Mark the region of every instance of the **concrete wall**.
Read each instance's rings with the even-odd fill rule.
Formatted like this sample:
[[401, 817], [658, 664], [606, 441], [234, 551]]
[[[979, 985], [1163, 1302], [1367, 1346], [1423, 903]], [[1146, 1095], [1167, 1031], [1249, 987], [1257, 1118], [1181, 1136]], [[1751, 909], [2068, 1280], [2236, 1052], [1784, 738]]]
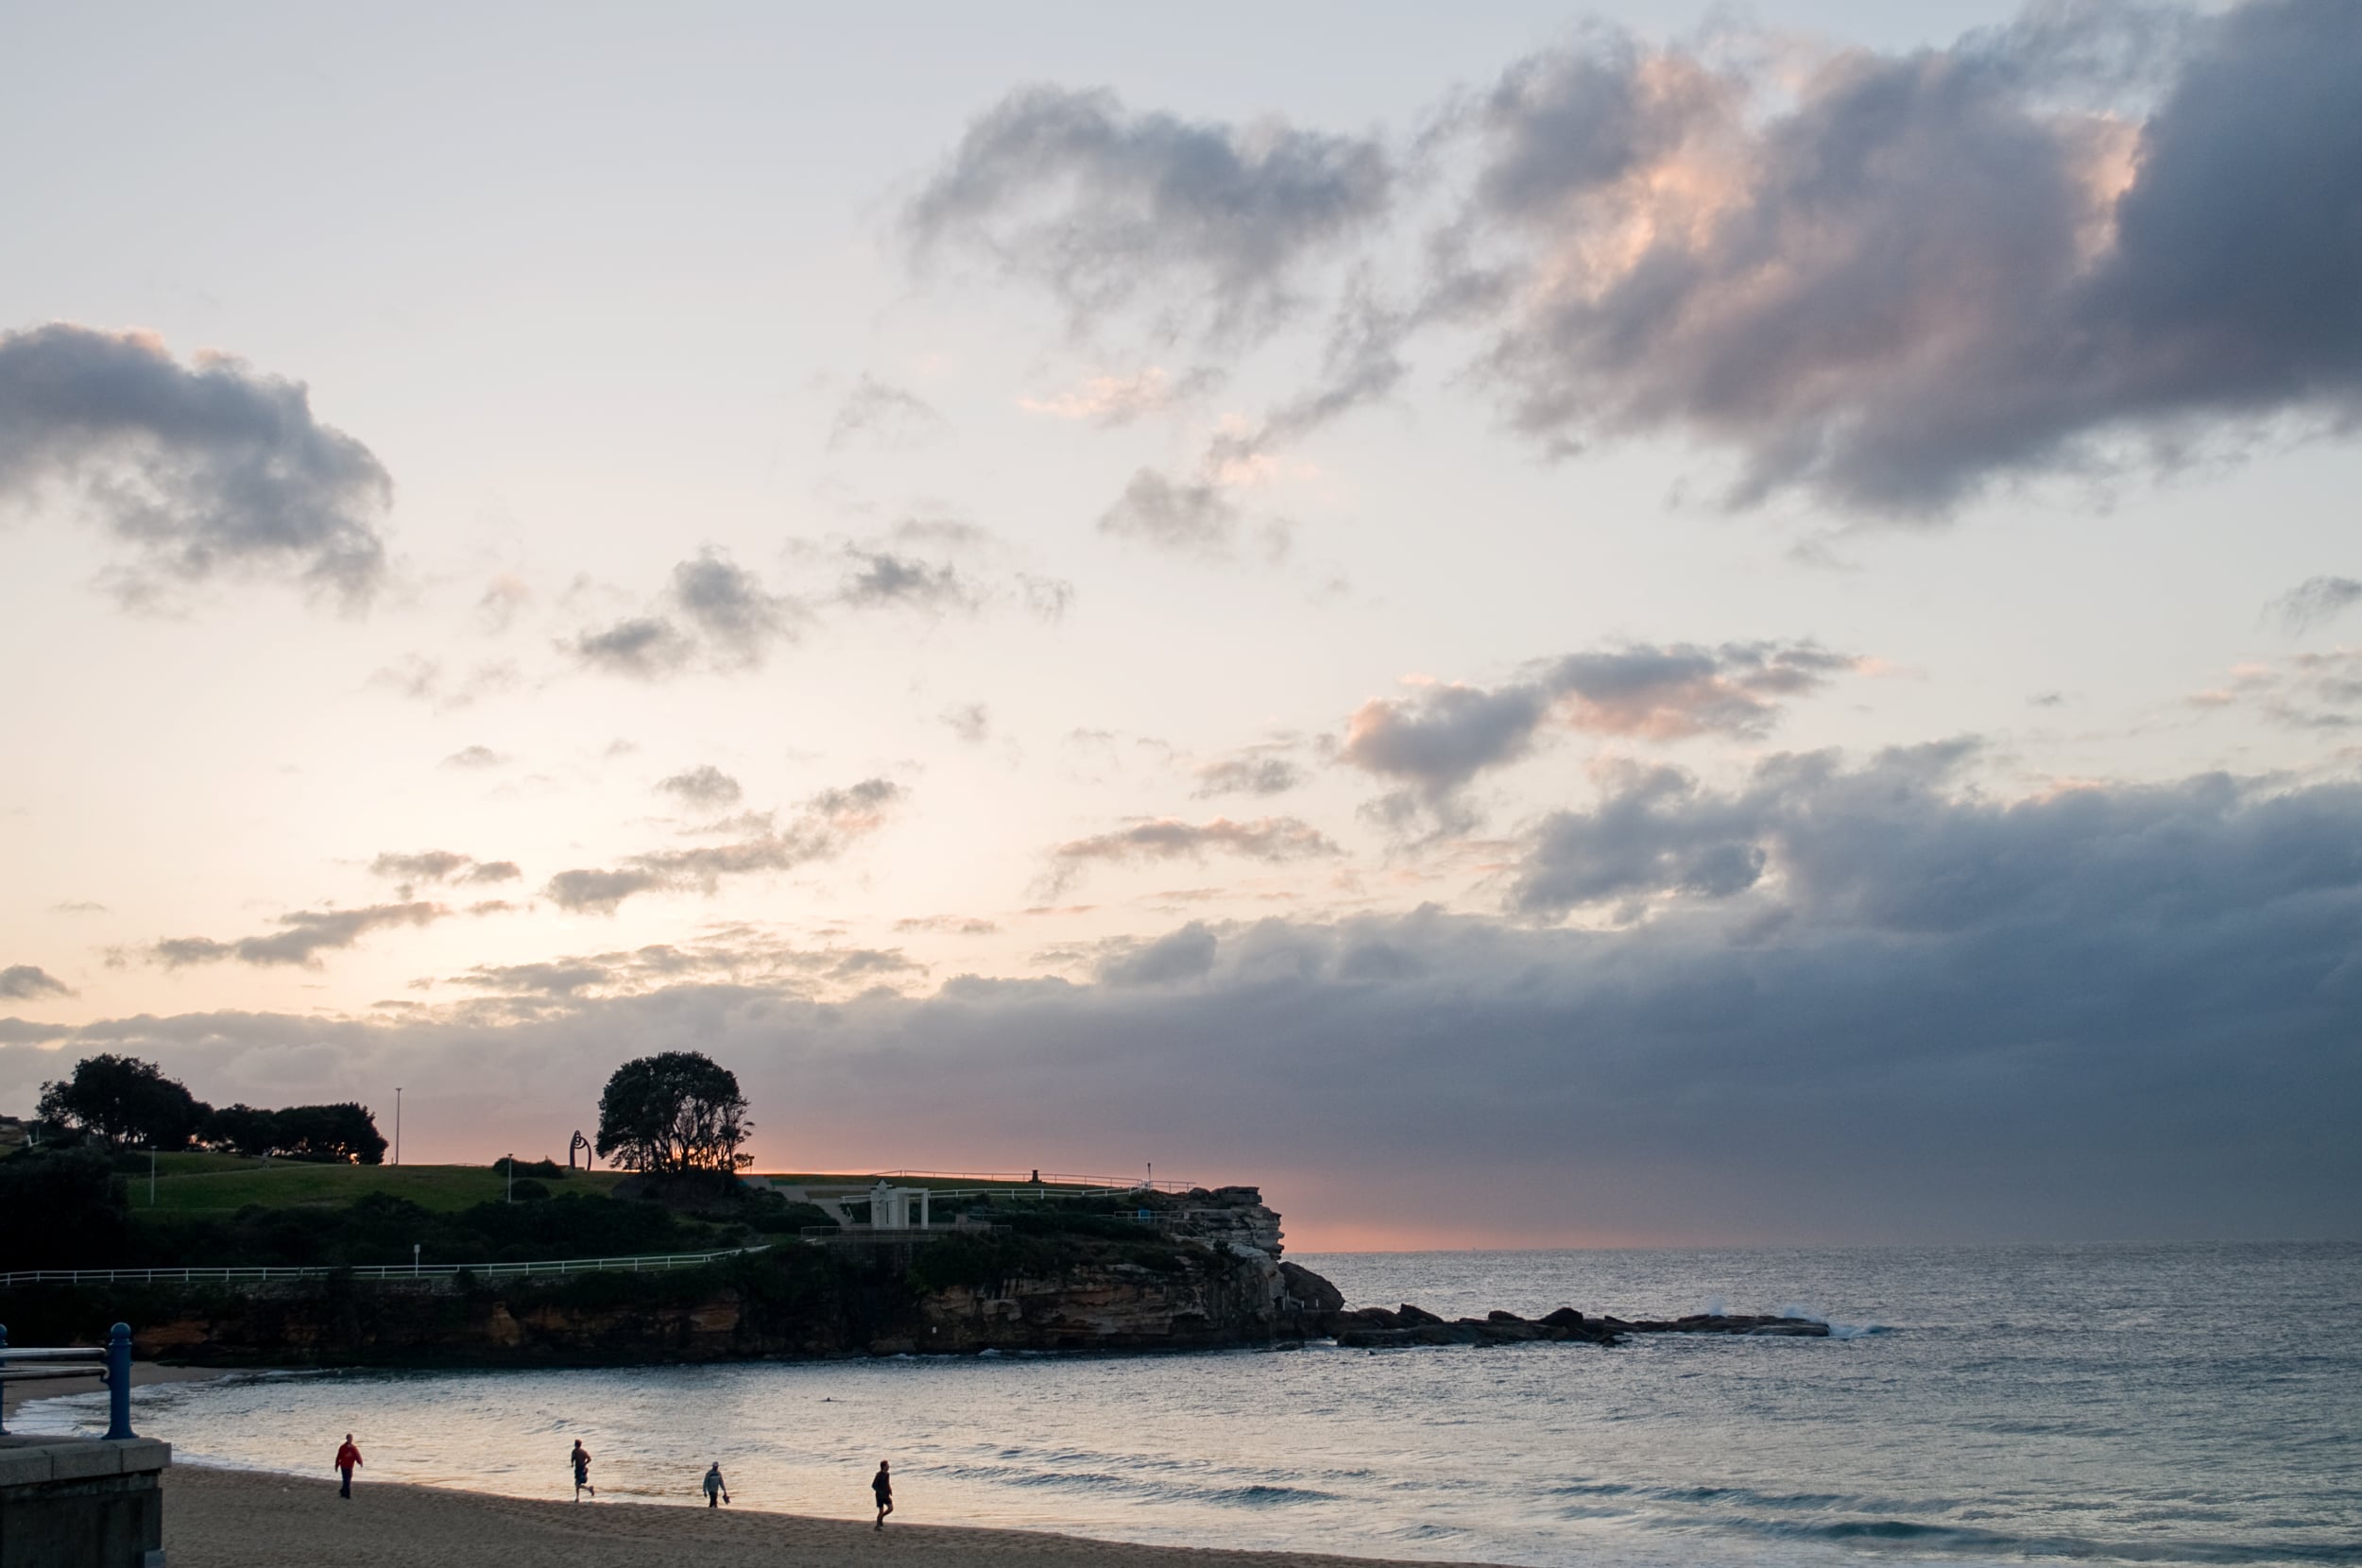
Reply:
[[170, 1445], [152, 1440], [106, 1440], [0, 1436], [0, 1568], [163, 1568], [162, 1474], [170, 1463]]

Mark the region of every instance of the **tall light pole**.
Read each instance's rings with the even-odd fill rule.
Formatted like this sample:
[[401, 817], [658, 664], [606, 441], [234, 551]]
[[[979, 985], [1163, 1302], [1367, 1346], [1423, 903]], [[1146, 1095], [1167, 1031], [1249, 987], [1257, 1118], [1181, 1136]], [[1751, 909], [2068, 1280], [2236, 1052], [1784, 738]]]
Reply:
[[506, 1201], [513, 1205], [514, 1200], [514, 1157], [513, 1151], [505, 1157], [507, 1171]]
[[397, 1086], [397, 1108], [393, 1163], [398, 1167], [401, 1163], [402, 1086]]

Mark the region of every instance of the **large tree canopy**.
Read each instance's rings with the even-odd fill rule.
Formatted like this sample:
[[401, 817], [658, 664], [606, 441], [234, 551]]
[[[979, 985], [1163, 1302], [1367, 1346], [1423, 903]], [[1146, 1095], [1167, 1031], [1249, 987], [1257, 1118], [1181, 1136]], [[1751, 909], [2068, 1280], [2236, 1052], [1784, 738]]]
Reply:
[[164, 1077], [157, 1065], [134, 1057], [104, 1053], [78, 1061], [68, 1079], [44, 1084], [37, 1110], [43, 1122], [74, 1127], [103, 1138], [111, 1148], [140, 1142], [163, 1150], [180, 1150], [198, 1133], [211, 1110], [180, 1082]]
[[739, 1149], [752, 1130], [735, 1075], [697, 1051], [671, 1051], [628, 1062], [611, 1075], [601, 1099], [596, 1149], [599, 1155], [627, 1168], [648, 1172], [730, 1171], [752, 1162]]

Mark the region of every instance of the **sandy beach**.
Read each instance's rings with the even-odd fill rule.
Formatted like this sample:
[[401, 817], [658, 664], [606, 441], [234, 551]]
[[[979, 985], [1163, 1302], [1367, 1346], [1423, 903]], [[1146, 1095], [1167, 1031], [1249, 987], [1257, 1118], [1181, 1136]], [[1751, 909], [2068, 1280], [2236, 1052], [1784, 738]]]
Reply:
[[1372, 1560], [1320, 1555], [1110, 1543], [1052, 1534], [892, 1522], [880, 1533], [864, 1519], [823, 1519], [739, 1509], [600, 1502], [552, 1502], [358, 1480], [351, 1503], [339, 1500], [333, 1474], [316, 1480], [176, 1464], [166, 1478], [166, 1547], [173, 1568], [735, 1568], [752, 1562], [828, 1568], [842, 1564], [950, 1564], [985, 1561], [1010, 1568], [1040, 1563], [1045, 1568], [1315, 1568]]

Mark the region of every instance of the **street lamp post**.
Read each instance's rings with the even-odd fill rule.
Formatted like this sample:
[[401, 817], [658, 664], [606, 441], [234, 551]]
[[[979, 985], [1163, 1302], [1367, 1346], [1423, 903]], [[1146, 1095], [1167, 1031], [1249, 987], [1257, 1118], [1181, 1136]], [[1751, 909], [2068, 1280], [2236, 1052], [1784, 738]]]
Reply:
[[397, 1108], [393, 1163], [397, 1166], [401, 1165], [402, 1086], [397, 1086]]
[[514, 1201], [514, 1156], [512, 1151], [505, 1158], [507, 1172], [506, 1202], [513, 1204]]

